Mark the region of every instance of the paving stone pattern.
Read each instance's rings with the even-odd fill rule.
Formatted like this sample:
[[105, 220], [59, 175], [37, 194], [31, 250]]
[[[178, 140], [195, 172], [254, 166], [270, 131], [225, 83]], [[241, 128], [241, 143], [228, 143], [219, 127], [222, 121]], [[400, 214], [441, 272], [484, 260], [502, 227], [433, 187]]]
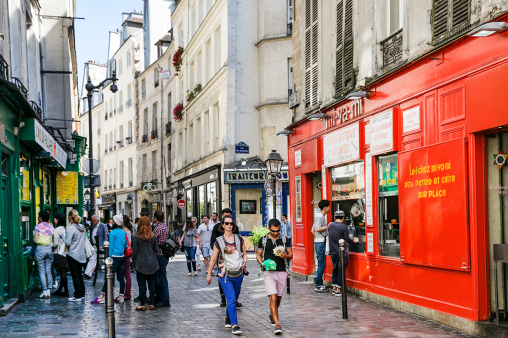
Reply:
[[[348, 297], [348, 308], [349, 320], [342, 320], [341, 298], [326, 294], [315, 293], [313, 284], [293, 279], [290, 295], [284, 295], [280, 311], [284, 337], [302, 338], [307, 337], [406, 337], [473, 337], [423, 318], [375, 304], [352, 296]], [[219, 307], [220, 299], [216, 277], [208, 287], [203, 270], [198, 277], [187, 277], [187, 270], [183, 254], [179, 254], [169, 263], [167, 272], [170, 286], [171, 308], [159, 308], [155, 311], [138, 312], [134, 310], [138, 303], [131, 301], [115, 305], [117, 337], [232, 337], [230, 329], [224, 328], [224, 309]], [[7, 317], [0, 317], [0, 337], [61, 337], [65, 336], [88, 337], [107, 337], [107, 324], [104, 305], [89, 304], [100, 292], [104, 276], [101, 272], [95, 289], [90, 281], [86, 281], [86, 302], [69, 302], [66, 298], [54, 297], [49, 300], [40, 300], [35, 298], [37, 294], [24, 304], [19, 304]], [[248, 259], [251, 273], [244, 281], [240, 298], [244, 306], [238, 310], [239, 322], [245, 337], [274, 337], [273, 328], [268, 321], [268, 301], [265, 293], [263, 281], [257, 278], [257, 265], [253, 256]], [[137, 282], [133, 273], [133, 297], [138, 295]], [[116, 283], [115, 297], [118, 293], [118, 283]], [[70, 287], [72, 292], [72, 281]]]

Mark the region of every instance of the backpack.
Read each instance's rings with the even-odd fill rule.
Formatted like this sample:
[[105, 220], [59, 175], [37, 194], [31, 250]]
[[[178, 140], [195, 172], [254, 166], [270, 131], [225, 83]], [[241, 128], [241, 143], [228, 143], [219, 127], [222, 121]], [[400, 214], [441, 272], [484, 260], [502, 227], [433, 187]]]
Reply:
[[[226, 271], [226, 277], [225, 281], [227, 280], [227, 276], [232, 277], [238, 277], [243, 273], [243, 269], [231, 269], [236, 265], [236, 261], [234, 255], [229, 255], [225, 254], [224, 250], [226, 245], [225, 246], [225, 241], [223, 236], [217, 237], [217, 239], [222, 255], [224, 259], [224, 267]], [[239, 237], [235, 233], [235, 243], [238, 256], [242, 250], [241, 243]]]
[[166, 259], [169, 259], [175, 256], [179, 249], [179, 245], [170, 237], [170, 238], [160, 245], [159, 246], [163, 254]]
[[[265, 259], [264, 256], [265, 252], [268, 235], [266, 235], [261, 239], [262, 241], [262, 248], [263, 246], [262, 253], [262, 260], [264, 263]], [[285, 261], [285, 266], [288, 276], [291, 276], [289, 268], [288, 261], [287, 260], [283, 260]], [[286, 237], [285, 235], [281, 235], [282, 243], [283, 241], [284, 251], [286, 250]], [[261, 265], [259, 270], [258, 277], [260, 279], [263, 271]]]

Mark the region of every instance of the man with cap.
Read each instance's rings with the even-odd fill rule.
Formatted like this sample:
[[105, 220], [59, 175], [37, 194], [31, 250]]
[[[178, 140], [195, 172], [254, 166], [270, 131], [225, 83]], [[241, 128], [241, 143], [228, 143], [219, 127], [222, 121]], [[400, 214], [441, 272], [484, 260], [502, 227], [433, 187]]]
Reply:
[[[351, 239], [349, 235], [349, 230], [348, 225], [344, 224], [345, 214], [343, 210], [339, 210], [334, 212], [334, 222], [331, 222], [328, 226], [328, 231], [330, 252], [333, 265], [332, 280], [332, 286], [333, 288], [332, 293], [337, 296], [341, 296], [342, 294], [341, 289], [342, 279], [340, 261], [340, 247], [339, 242], [342, 238], [346, 243], [355, 243], [359, 241], [357, 237]], [[345, 269], [347, 269], [349, 259], [348, 255], [347, 244], [345, 250]]]

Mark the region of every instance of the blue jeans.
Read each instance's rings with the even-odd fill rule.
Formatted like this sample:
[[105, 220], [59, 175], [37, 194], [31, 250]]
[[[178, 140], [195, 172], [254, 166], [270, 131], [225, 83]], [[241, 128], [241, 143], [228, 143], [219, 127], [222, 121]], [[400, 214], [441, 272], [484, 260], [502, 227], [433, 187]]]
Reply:
[[[331, 257], [333, 263], [332, 282], [333, 286], [336, 286], [341, 287], [342, 285], [342, 277], [340, 259], [340, 255], [338, 254], [332, 254]], [[345, 252], [345, 269], [347, 269], [349, 258], [348, 252]]]
[[189, 273], [191, 273], [191, 264], [194, 272], [196, 271], [196, 262], [195, 257], [196, 251], [196, 247], [190, 247], [184, 246], [184, 250], [187, 260], [187, 265]]
[[136, 275], [139, 288], [140, 305], [145, 307], [146, 297], [146, 284], [148, 281], [148, 286], [150, 293], [150, 305], [155, 305], [155, 274], [147, 275], [137, 271]]
[[[113, 261], [113, 274], [116, 274], [118, 282], [119, 282], [120, 286], [120, 295], [124, 296], [125, 288], [125, 275], [124, 277], [125, 269], [125, 258], [121, 257], [112, 257]], [[102, 293], [105, 294], [106, 292], [106, 279], [102, 289]], [[114, 286], [114, 278], [113, 280], [113, 288]]]
[[326, 246], [326, 242], [315, 242], [315, 251], [318, 262], [317, 274], [316, 279], [316, 286], [319, 286], [323, 285], [323, 276], [326, 266], [326, 257], [325, 252]]
[[52, 249], [51, 245], [42, 245], [38, 244], [36, 248], [35, 253], [35, 259], [37, 263], [42, 289], [44, 291], [52, 288], [53, 282], [51, 265], [53, 260]]
[[168, 260], [162, 255], [157, 255], [156, 257], [160, 268], [156, 273], [157, 290], [157, 294], [160, 299], [162, 303], [166, 305], [171, 303], [170, 302], [168, 284], [167, 276], [166, 271]]
[[230, 319], [232, 325], [238, 325], [237, 316], [237, 300], [240, 294], [242, 282], [243, 282], [244, 275], [243, 274], [237, 277], [227, 277], [227, 274], [223, 277], [219, 277], [219, 282], [223, 290], [226, 297], [227, 303], [226, 312], [225, 316]]

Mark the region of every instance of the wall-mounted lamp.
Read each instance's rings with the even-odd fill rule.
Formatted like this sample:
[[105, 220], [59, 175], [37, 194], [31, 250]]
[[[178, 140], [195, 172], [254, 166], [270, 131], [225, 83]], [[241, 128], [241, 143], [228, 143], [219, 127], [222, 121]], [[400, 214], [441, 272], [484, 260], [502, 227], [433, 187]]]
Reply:
[[294, 134], [294, 130], [284, 130], [279, 132], [275, 135], [280, 136], [286, 136]]
[[491, 22], [482, 25], [476, 28], [467, 34], [470, 36], [477, 37], [484, 37], [492, 35], [492, 34], [506, 31], [508, 29], [508, 25], [504, 22]]
[[312, 121], [316, 120], [319, 120], [327, 118], [327, 115], [323, 113], [316, 113], [311, 115], [307, 118]]
[[346, 97], [346, 99], [351, 100], [356, 100], [369, 97], [372, 92], [373, 91], [359, 91], [348, 94]]

